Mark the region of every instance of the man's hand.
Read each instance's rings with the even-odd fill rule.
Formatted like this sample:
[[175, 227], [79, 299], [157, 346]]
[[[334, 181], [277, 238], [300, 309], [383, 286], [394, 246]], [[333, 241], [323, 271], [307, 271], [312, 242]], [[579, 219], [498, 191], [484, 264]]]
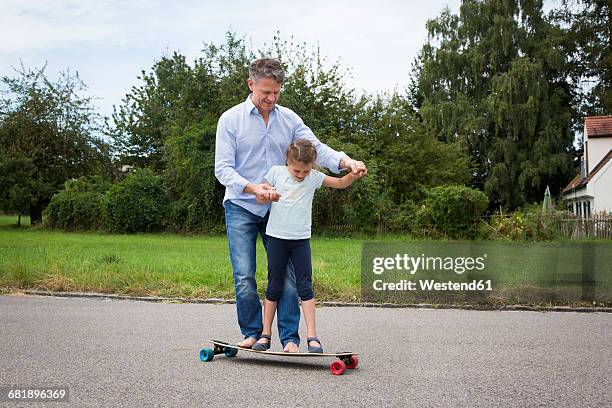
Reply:
[[350, 170], [355, 178], [361, 178], [367, 175], [367, 168], [363, 162], [354, 160], [347, 156], [342, 158], [340, 162], [340, 167], [344, 169]]
[[257, 203], [261, 204], [278, 201], [280, 199], [280, 195], [276, 189], [266, 183], [258, 184], [252, 184], [250, 183], [245, 187], [244, 192], [255, 195]]

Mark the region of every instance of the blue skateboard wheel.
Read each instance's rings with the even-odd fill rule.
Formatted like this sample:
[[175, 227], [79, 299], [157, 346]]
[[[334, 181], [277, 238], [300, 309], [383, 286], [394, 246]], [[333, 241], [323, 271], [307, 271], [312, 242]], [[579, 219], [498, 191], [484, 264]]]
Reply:
[[225, 347], [224, 349], [224, 353], [226, 357], [235, 357], [237, 354], [239, 349], [230, 347]]
[[214, 358], [214, 350], [211, 348], [205, 348], [200, 351], [200, 357], [201, 361], [205, 362], [210, 361]]

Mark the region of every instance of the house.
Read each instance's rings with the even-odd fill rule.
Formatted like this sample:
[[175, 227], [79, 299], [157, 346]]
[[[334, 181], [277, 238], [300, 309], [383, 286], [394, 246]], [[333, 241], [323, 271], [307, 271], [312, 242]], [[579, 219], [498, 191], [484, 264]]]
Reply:
[[580, 173], [563, 189], [562, 193], [568, 204], [568, 210], [579, 217], [588, 218], [593, 214], [600, 213], [612, 213], [612, 116], [585, 117], [584, 128], [584, 151], [580, 166]]
[[134, 165], [121, 165], [119, 169], [120, 172], [123, 173], [128, 173], [136, 168], [135, 167]]

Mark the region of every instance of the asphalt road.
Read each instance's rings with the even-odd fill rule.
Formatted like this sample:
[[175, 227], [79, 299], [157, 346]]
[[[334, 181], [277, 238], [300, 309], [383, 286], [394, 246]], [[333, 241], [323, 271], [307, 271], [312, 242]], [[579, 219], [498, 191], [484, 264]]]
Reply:
[[[199, 361], [198, 353], [209, 337], [235, 341], [240, 338], [232, 305], [159, 304], [144, 302], [20, 296], [0, 296], [0, 386], [39, 387], [69, 387], [69, 402], [48, 404], [58, 406], [204, 406], [208, 407], [305, 406], [373, 406], [524, 407], [533, 406], [570, 407], [612, 407], [612, 313], [513, 312], [358, 308], [318, 308], [318, 325], [320, 336], [327, 351], [353, 350], [359, 353], [360, 366], [339, 377], [331, 376], [327, 368], [330, 359], [267, 358], [244, 352], [231, 360], [221, 355], [206, 363]], [[1, 406], [36, 406], [40, 404], [0, 402]]]

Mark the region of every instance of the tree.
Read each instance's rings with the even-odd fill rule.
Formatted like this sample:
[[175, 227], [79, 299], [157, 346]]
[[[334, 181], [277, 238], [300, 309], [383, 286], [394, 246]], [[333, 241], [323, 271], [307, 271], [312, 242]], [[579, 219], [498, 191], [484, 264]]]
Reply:
[[207, 44], [202, 55], [190, 66], [180, 54], [162, 58], [144, 78], [141, 86], [132, 89], [114, 115], [116, 132], [127, 148], [125, 158], [143, 166], [150, 166], [162, 175], [171, 201], [169, 224], [176, 229], [186, 231], [209, 231], [222, 222], [222, 206], [223, 188], [213, 176], [216, 121], [224, 111], [245, 100], [249, 92], [246, 83], [249, 65], [256, 55], [278, 58], [284, 66], [286, 75], [279, 104], [295, 111], [323, 142], [354, 157], [365, 160], [371, 168], [368, 178], [345, 192], [321, 192], [315, 208], [316, 225], [341, 222], [376, 227], [392, 205], [420, 198], [422, 189], [441, 183], [463, 183], [469, 179], [468, 157], [457, 146], [437, 140], [434, 133], [419, 125], [415, 113], [405, 98], [397, 95], [387, 98], [369, 96], [355, 97], [354, 91], [346, 86], [347, 71], [337, 62], [329, 63], [317, 48], [282, 40], [277, 33], [271, 45], [255, 53], [246, 48], [243, 40], [229, 32], [224, 45]]
[[164, 180], [172, 205], [170, 212], [170, 223], [173, 228], [180, 231], [199, 232], [209, 232], [223, 224], [223, 211], [221, 203], [225, 192], [224, 188], [217, 180], [214, 174], [215, 156], [215, 142], [217, 118], [208, 115], [201, 122], [185, 127], [174, 127], [164, 146]]
[[561, 42], [564, 31], [542, 15], [542, 0], [467, 0], [462, 3], [459, 15], [454, 15], [447, 9], [436, 19], [428, 22], [429, 42], [422, 48], [419, 84], [419, 90], [423, 100], [419, 112], [425, 127], [443, 141], [459, 144], [476, 166], [473, 176], [473, 185], [487, 191], [492, 205], [502, 205], [511, 209], [539, 199], [545, 186], [549, 185], [559, 191], [573, 171], [571, 160], [573, 149], [572, 119], [574, 114], [571, 103], [575, 88], [568, 81], [568, 68]]
[[578, 86], [577, 103], [580, 109], [581, 117], [592, 115], [612, 115], [612, 7], [609, 0], [563, 0], [561, 7], [552, 13], [555, 20], [567, 26], [567, 34], [564, 38], [564, 49], [570, 58], [571, 76]]
[[97, 117], [93, 111], [90, 98], [78, 95], [86, 87], [77, 75], [66, 71], [61, 73], [59, 79], [54, 82], [45, 77], [45, 67], [33, 70], [27, 69], [22, 65], [15, 77], [4, 76], [1, 81], [7, 88], [0, 103], [0, 170], [0, 205], [8, 211], [29, 212], [33, 226], [42, 221], [42, 211], [49, 202], [53, 194], [61, 188], [67, 179], [95, 173], [104, 173], [108, 155], [108, 146], [96, 134]]
[[21, 218], [22, 212], [26, 211], [35, 197], [37, 186], [35, 179], [36, 168], [30, 159], [22, 157], [12, 157], [0, 151], [0, 208], [8, 212], [14, 212], [18, 213], [18, 225], [21, 226]]
[[351, 126], [355, 115], [355, 99], [354, 91], [346, 86], [346, 78], [348, 71], [342, 68], [338, 61], [331, 63], [322, 55], [318, 47], [309, 49], [305, 43], [296, 44], [292, 41], [282, 40], [278, 31], [273, 40], [273, 44], [262, 52], [262, 56], [271, 56], [280, 60], [286, 72], [286, 79], [283, 85], [279, 103], [283, 106], [287, 107], [298, 113], [306, 125], [310, 127], [316, 135], [323, 137], [343, 133], [347, 136], [352, 132]]
[[[205, 231], [222, 223], [222, 206], [223, 188], [214, 177], [214, 141], [217, 120], [224, 111], [245, 100], [249, 92], [246, 82], [249, 64], [256, 58], [254, 52], [246, 48], [244, 40], [229, 32], [223, 45], [206, 44], [200, 56], [190, 66], [179, 52], [159, 60], [149, 73], [142, 74], [143, 84], [133, 88], [125, 97], [122, 105], [115, 109], [113, 117], [114, 126], [111, 132], [121, 149], [122, 160], [150, 167], [163, 176], [173, 204], [169, 214], [174, 228], [189, 231]], [[276, 36], [272, 45], [261, 52], [261, 55], [279, 58], [286, 69], [286, 79], [281, 97], [280, 104], [296, 111], [321, 139], [326, 140], [346, 131], [354, 117], [352, 91], [345, 88], [343, 72], [337, 63], [327, 68], [318, 50], [310, 52], [305, 45], [290, 44]]]
[[114, 140], [122, 161], [142, 167], [148, 167], [160, 173], [164, 168], [163, 147], [173, 128], [189, 126], [198, 122], [208, 115], [219, 117], [223, 112], [244, 99], [248, 93], [246, 82], [248, 68], [252, 55], [247, 52], [243, 40], [239, 39], [232, 33], [227, 33], [226, 44], [219, 46], [212, 44], [205, 44], [202, 56], [196, 59], [191, 67], [185, 56], [177, 52], [163, 57], [154, 64], [150, 72], [142, 71], [142, 75], [138, 77], [143, 83], [134, 87], [127, 93], [119, 107], [115, 107], [111, 123], [107, 124], [107, 132]]
[[[202, 54], [190, 66], [184, 56], [176, 52], [169, 57], [165, 56], [155, 63], [150, 72], [143, 71], [139, 78], [143, 83], [127, 93], [121, 105], [115, 108], [108, 133], [114, 138], [124, 161], [136, 164], [140, 167], [149, 167], [160, 173], [165, 168], [163, 148], [167, 139], [178, 128], [186, 128], [201, 122], [204, 117], [218, 118], [224, 111], [245, 100], [249, 92], [246, 82], [250, 63], [256, 58], [255, 53], [247, 49], [244, 40], [229, 31], [223, 45], [205, 44]], [[353, 92], [344, 85], [345, 73], [336, 62], [328, 68], [318, 49], [310, 52], [304, 44], [295, 44], [283, 41], [277, 33], [271, 46], [260, 51], [261, 56], [276, 57], [282, 62], [286, 70], [286, 78], [280, 100], [280, 104], [296, 111], [318, 136], [346, 130], [353, 117]]]
[[395, 204], [400, 204], [409, 200], [418, 201], [423, 198], [423, 189], [438, 185], [447, 184], [462, 184], [469, 181], [469, 159], [456, 144], [439, 141], [434, 133], [422, 126], [411, 107], [409, 98], [394, 94], [387, 98], [380, 96], [372, 97], [370, 103], [364, 107], [360, 122], [369, 125], [364, 136], [358, 144], [364, 146], [368, 152], [366, 157], [370, 160], [376, 160], [379, 165], [380, 182], [389, 192]]

